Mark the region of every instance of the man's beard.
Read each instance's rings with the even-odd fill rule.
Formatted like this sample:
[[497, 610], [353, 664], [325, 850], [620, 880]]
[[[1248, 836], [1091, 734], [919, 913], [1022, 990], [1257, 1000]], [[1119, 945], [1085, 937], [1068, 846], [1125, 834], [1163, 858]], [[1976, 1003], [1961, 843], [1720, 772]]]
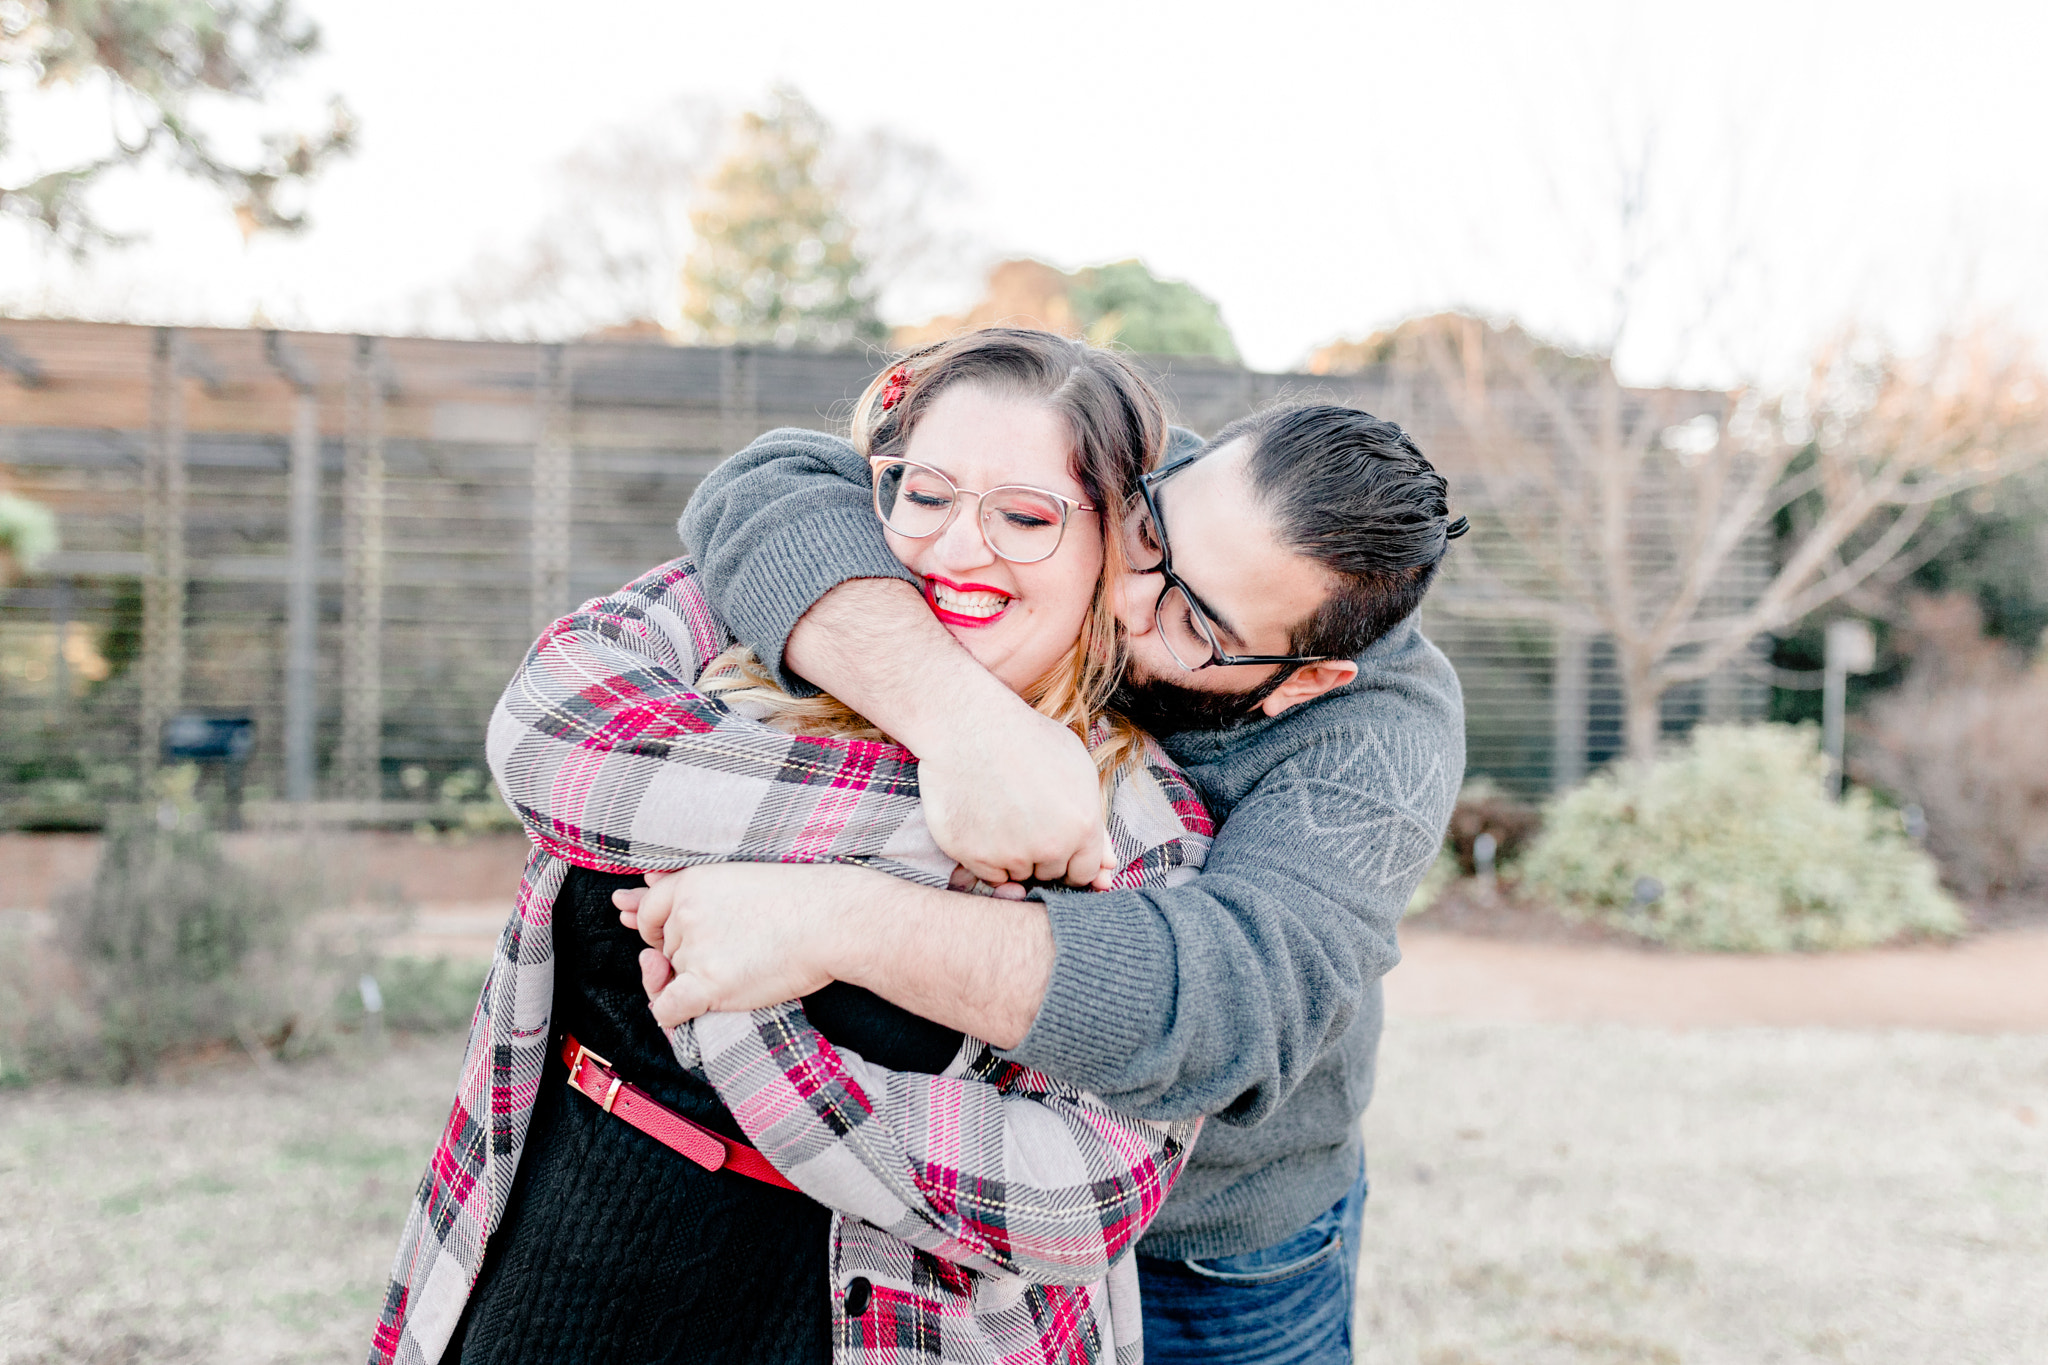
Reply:
[[1228, 730], [1258, 717], [1258, 708], [1295, 670], [1281, 667], [1272, 678], [1247, 692], [1227, 693], [1199, 690], [1157, 679], [1135, 681], [1126, 676], [1111, 699], [1111, 706], [1140, 728], [1158, 737], [1194, 730]]

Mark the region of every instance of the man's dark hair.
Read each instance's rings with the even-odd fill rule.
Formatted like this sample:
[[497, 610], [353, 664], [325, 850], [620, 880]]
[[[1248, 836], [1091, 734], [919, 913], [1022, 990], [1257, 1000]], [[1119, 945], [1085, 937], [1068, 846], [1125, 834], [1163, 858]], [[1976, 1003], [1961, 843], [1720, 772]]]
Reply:
[[1339, 587], [1313, 615], [1293, 628], [1291, 652], [1353, 658], [1416, 610], [1438, 570], [1450, 540], [1464, 528], [1450, 526], [1446, 483], [1402, 427], [1356, 408], [1319, 404], [1272, 407], [1228, 425], [1212, 439], [1211, 450], [1242, 438], [1252, 442], [1246, 474], [1255, 495], [1271, 513], [1282, 541], [1332, 571]]

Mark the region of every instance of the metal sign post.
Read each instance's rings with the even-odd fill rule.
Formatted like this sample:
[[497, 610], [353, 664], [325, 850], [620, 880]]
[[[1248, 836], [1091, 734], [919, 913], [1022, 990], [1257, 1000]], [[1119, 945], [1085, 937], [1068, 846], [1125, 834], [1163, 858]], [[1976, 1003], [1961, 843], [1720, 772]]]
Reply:
[[1846, 680], [1849, 675], [1870, 673], [1875, 665], [1875, 641], [1869, 623], [1856, 619], [1831, 621], [1826, 628], [1823, 687], [1823, 746], [1828, 762], [1827, 789], [1830, 796], [1839, 800], [1843, 790], [1846, 698]]

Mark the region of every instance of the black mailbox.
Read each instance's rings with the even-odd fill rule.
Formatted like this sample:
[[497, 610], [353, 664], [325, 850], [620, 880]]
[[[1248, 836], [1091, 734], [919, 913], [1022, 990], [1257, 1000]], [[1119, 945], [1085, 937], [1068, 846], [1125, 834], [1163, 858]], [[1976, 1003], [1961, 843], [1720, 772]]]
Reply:
[[164, 760], [170, 763], [194, 762], [241, 764], [247, 760], [254, 747], [254, 719], [246, 716], [214, 716], [188, 713], [175, 716], [165, 723], [162, 741]]
[[197, 763], [221, 768], [226, 797], [225, 828], [240, 829], [242, 822], [241, 806], [244, 768], [255, 744], [255, 723], [252, 717], [182, 713], [164, 722], [161, 749], [166, 764]]

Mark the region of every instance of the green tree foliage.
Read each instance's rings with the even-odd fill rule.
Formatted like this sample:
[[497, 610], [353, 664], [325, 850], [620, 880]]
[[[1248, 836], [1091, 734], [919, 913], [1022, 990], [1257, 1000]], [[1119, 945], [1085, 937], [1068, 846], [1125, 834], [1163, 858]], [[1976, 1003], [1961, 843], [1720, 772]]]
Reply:
[[831, 133], [821, 116], [794, 89], [780, 88], [766, 111], [745, 113], [738, 124], [736, 146], [711, 177], [703, 203], [690, 214], [696, 241], [684, 267], [685, 321], [701, 341], [713, 344], [761, 344], [834, 348], [885, 339], [852, 223], [820, 167]]
[[[202, 125], [199, 111], [208, 96], [256, 103], [318, 47], [318, 28], [295, 13], [293, 0], [7, 0], [0, 4], [0, 75], [25, 78], [33, 92], [103, 80], [111, 104], [109, 146], [102, 153], [70, 166], [43, 167], [21, 183], [0, 182], [0, 210], [31, 220], [75, 252], [120, 240], [97, 219], [87, 199], [93, 186], [114, 170], [157, 162], [228, 194], [243, 231], [300, 229], [304, 214], [286, 204], [329, 160], [352, 146], [354, 121], [340, 101], [332, 103], [328, 127], [315, 132], [271, 131], [249, 156], [223, 151]], [[9, 152], [9, 97], [23, 82], [0, 81], [0, 155]]]
[[0, 493], [0, 585], [4, 585], [17, 573], [34, 571], [42, 561], [59, 548], [59, 534], [55, 516], [40, 504], [12, 494]]
[[1664, 755], [1646, 770], [1629, 766], [1595, 777], [1557, 802], [1520, 867], [1525, 883], [1556, 898], [1569, 915], [1597, 919], [1642, 937], [1680, 947], [1748, 951], [1850, 948], [1880, 943], [1906, 933], [1954, 934], [1964, 927], [1959, 911], [1940, 889], [1933, 860], [1905, 838], [1895, 813], [1880, 809], [1861, 788], [1836, 803], [1823, 792], [1824, 761], [1808, 727], [1699, 726], [1685, 748]]
[[1216, 302], [1186, 282], [1159, 279], [1141, 261], [1129, 260], [1075, 272], [1068, 298], [1089, 340], [1099, 345], [1115, 344], [1140, 353], [1210, 356], [1234, 363], [1240, 355]]
[[2030, 654], [2038, 647], [2048, 626], [2048, 467], [2036, 466], [1993, 486], [1953, 500], [1934, 520], [1933, 532], [1942, 547], [1906, 581], [1909, 589], [1929, 593], [1963, 592], [1974, 599], [1982, 613], [1985, 633]]

